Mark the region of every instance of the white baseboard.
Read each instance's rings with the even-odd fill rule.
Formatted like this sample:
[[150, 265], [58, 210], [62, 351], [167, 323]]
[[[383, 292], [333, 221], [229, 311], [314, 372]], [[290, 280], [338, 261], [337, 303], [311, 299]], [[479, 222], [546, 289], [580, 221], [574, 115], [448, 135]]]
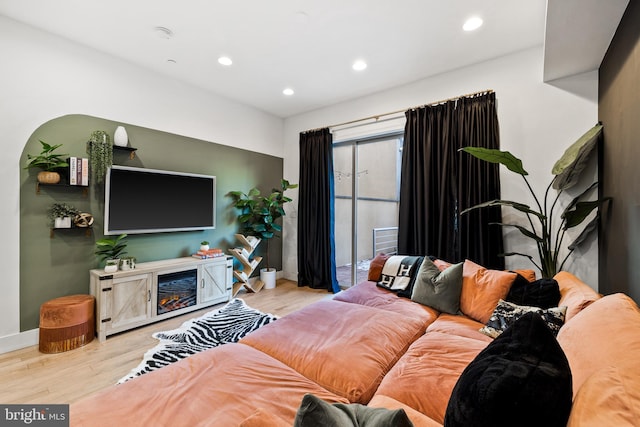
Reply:
[[34, 329], [23, 332], [16, 334], [0, 337], [0, 354], [5, 353], [32, 346], [38, 345], [39, 339], [39, 328]]

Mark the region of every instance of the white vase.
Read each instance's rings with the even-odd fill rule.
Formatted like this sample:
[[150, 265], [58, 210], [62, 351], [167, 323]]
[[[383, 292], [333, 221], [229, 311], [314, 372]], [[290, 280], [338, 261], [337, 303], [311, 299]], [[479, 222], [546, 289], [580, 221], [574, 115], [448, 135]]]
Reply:
[[123, 147], [127, 146], [128, 142], [128, 136], [126, 130], [123, 126], [118, 126], [115, 131], [113, 140], [115, 145]]
[[264, 289], [274, 289], [276, 286], [276, 268], [264, 268], [260, 270], [260, 279], [264, 284]]

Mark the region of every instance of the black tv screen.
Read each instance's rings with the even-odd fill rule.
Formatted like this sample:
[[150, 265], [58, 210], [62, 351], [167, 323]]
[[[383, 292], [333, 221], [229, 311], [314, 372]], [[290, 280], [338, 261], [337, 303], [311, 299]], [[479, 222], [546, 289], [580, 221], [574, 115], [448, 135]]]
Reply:
[[215, 228], [215, 212], [216, 176], [120, 166], [113, 166], [107, 171], [105, 189], [105, 212], [104, 235], [146, 233], [198, 230]]

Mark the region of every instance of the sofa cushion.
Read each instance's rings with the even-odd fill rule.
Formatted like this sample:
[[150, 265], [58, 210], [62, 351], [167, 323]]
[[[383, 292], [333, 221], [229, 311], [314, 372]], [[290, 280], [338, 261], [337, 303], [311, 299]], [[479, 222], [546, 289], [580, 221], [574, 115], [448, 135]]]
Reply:
[[571, 408], [572, 397], [571, 374], [567, 360], [561, 348], [545, 323], [537, 313], [527, 313], [482, 351], [478, 355], [465, 369], [454, 387], [446, 412], [444, 423], [444, 427], [484, 427], [517, 426], [522, 427], [537, 426], [560, 427], [566, 425]]
[[324, 427], [329, 426], [352, 427], [386, 427], [390, 426], [399, 427], [412, 427], [412, 424], [403, 409], [393, 409], [369, 407], [359, 404], [330, 404], [311, 394], [308, 394], [304, 396], [294, 422], [294, 427]]
[[387, 259], [383, 266], [381, 276], [377, 284], [382, 287], [397, 292], [407, 290], [410, 292], [410, 288], [416, 273], [424, 258], [421, 256], [415, 256], [393, 255]]
[[501, 334], [518, 319], [528, 312], [534, 312], [540, 315], [556, 337], [557, 334], [564, 323], [566, 310], [566, 306], [544, 309], [537, 307], [526, 306], [514, 304], [501, 299], [486, 325], [481, 328], [480, 332], [495, 339]]
[[558, 335], [558, 340], [568, 358], [573, 374], [574, 396], [586, 380], [599, 370], [608, 366], [616, 366], [627, 361], [640, 360], [640, 310], [633, 300], [624, 294], [619, 293], [606, 296], [592, 303], [564, 325]]
[[386, 261], [390, 256], [383, 253], [379, 253], [370, 263], [368, 274], [368, 280], [376, 282], [380, 280], [381, 276], [382, 270]]
[[[444, 333], [430, 331], [413, 343], [402, 357], [383, 379], [376, 393], [390, 397], [411, 407], [438, 422], [442, 423], [451, 392], [461, 374], [465, 368], [483, 348], [487, 346], [488, 342]], [[476, 326], [475, 334], [488, 340], [491, 339], [479, 333]]]
[[554, 278], [558, 283], [561, 295], [558, 305], [563, 306], [567, 306], [567, 311], [564, 322], [568, 322], [578, 313], [596, 300], [600, 299], [601, 295], [571, 273], [563, 271], [556, 274]]
[[257, 408], [256, 411], [240, 423], [240, 427], [289, 427], [292, 425], [276, 415], [269, 412], [262, 408]]
[[[422, 320], [385, 310], [333, 300], [325, 300], [309, 305], [253, 332], [239, 342], [251, 346], [281, 361], [326, 389], [348, 399], [353, 403], [367, 403], [373, 395], [383, 377], [406, 350], [412, 342], [424, 334], [426, 326]], [[268, 327], [277, 323], [277, 327]]]
[[[544, 309], [553, 307], [557, 307], [561, 296], [558, 282], [554, 279], [539, 279], [532, 282], [527, 281], [523, 276], [519, 275], [514, 282], [507, 296], [506, 300], [518, 305], [539, 307]], [[521, 278], [523, 280], [517, 280]]]
[[414, 427], [442, 427], [442, 424], [437, 422], [430, 418], [407, 405], [387, 396], [379, 394], [376, 394], [369, 403], [368, 406], [373, 407], [379, 407], [391, 409], [403, 409], [413, 424]]
[[637, 426], [640, 419], [640, 373], [636, 360], [624, 362], [618, 366], [608, 366], [601, 369], [587, 379], [578, 392], [574, 400], [573, 406], [567, 427], [599, 427], [603, 426], [630, 427]]
[[487, 322], [497, 305], [500, 299], [505, 299], [514, 280], [517, 274], [512, 272], [487, 269], [466, 259], [463, 268], [463, 280], [460, 304], [460, 308], [461, 312], [473, 319], [483, 323]]
[[431, 259], [425, 258], [420, 267], [416, 275], [411, 296], [411, 300], [433, 308], [441, 312], [452, 314], [458, 314], [460, 305], [460, 296], [462, 288], [462, 281], [463, 263], [453, 265], [442, 271], [438, 267]]
[[483, 341], [488, 343], [494, 339], [480, 333], [479, 329], [484, 326], [483, 324], [463, 315], [453, 315], [442, 313], [427, 329], [427, 333], [434, 332], [439, 332], [462, 337]]
[[251, 347], [242, 344], [230, 343], [201, 352], [162, 368], [126, 382], [103, 390], [71, 405], [70, 410], [71, 425], [99, 427], [126, 426], [159, 426], [169, 424], [173, 427], [214, 426], [238, 426], [259, 407], [268, 413], [275, 414], [291, 425], [304, 394], [312, 393], [327, 401], [348, 403], [347, 399], [329, 392], [281, 362]]
[[433, 308], [416, 303], [408, 299], [402, 298], [398, 298], [396, 294], [390, 291], [377, 286], [374, 282], [366, 281], [334, 295], [333, 300], [363, 305], [377, 308], [418, 319], [424, 324], [425, 328], [438, 318], [439, 312]]

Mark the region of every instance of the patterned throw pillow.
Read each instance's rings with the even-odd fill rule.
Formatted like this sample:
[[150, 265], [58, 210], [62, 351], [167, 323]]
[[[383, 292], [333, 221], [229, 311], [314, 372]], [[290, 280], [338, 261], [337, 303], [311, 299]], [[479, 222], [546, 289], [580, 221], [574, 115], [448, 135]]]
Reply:
[[387, 259], [383, 267], [380, 279], [377, 283], [377, 285], [386, 289], [396, 292], [407, 289], [411, 282], [424, 257], [420, 256], [414, 256], [394, 255]]
[[545, 309], [529, 306], [521, 306], [502, 300], [501, 299], [486, 325], [478, 331], [488, 336], [496, 338], [517, 320], [525, 314], [531, 312], [537, 313], [541, 316], [552, 332], [555, 337], [564, 323], [567, 306], [555, 307]]

